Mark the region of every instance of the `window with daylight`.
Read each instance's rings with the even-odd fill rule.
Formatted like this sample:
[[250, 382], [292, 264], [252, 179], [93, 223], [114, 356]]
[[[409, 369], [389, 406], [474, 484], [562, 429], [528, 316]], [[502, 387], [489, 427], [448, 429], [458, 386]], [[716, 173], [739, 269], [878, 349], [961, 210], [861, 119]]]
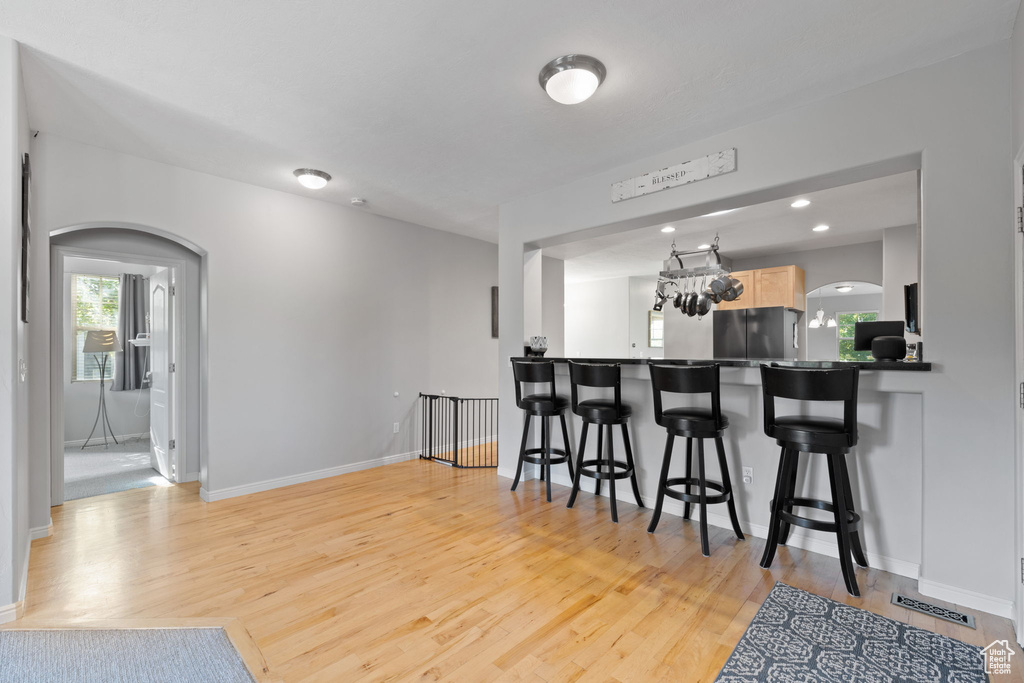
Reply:
[[648, 332], [648, 347], [653, 348], [664, 348], [664, 312], [656, 311], [649, 311]]
[[861, 311], [859, 312], [837, 312], [838, 334], [838, 359], [842, 361], [873, 361], [870, 350], [854, 351], [854, 339], [855, 323], [860, 322], [867, 322], [878, 321], [878, 311]]
[[[116, 329], [118, 321], [119, 293], [119, 278], [115, 276], [101, 276], [81, 274], [72, 274], [71, 280], [72, 314], [73, 319], [71, 327], [73, 347], [71, 381], [92, 381], [100, 379], [100, 371], [96, 359], [98, 354], [83, 354], [86, 333], [90, 330]], [[105, 380], [113, 377], [113, 353], [106, 365]]]

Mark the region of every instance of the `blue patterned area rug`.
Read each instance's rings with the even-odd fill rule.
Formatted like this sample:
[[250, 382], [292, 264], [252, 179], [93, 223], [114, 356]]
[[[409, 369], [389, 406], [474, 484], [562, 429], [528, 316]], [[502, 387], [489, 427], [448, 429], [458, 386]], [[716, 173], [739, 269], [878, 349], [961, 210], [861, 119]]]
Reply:
[[739, 642], [716, 680], [722, 683], [808, 683], [812, 681], [844, 683], [894, 683], [898, 682], [959, 683], [988, 681], [980, 648], [782, 584], [776, 583]]

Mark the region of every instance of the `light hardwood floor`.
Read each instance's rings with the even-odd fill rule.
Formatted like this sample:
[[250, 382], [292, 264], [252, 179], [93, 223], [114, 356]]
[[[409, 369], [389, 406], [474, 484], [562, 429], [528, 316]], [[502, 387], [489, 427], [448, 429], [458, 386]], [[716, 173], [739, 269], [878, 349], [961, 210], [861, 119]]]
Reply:
[[729, 531], [712, 527], [711, 558], [702, 558], [696, 524], [666, 515], [656, 534], [645, 533], [650, 511], [620, 502], [620, 524], [610, 523], [606, 500], [583, 492], [574, 509], [565, 509], [568, 490], [557, 486], [553, 503], [544, 502], [540, 481], [524, 482], [516, 493], [492, 470], [458, 470], [423, 461], [412, 461], [209, 504], [199, 501], [197, 484], [140, 489], [71, 502], [53, 510], [53, 536], [33, 542], [25, 615], [14, 627], [121, 619], [238, 619], [261, 650], [272, 676], [286, 681], [422, 680], [483, 681], [492, 680], [711, 681], [776, 580], [979, 645], [1014, 636], [1009, 621], [979, 614], [977, 632], [889, 605], [894, 589], [917, 597], [914, 581], [876, 570], [857, 570], [864, 598], [847, 596], [836, 559], [796, 549], [781, 549], [771, 571], [758, 568], [763, 540], [737, 541]]

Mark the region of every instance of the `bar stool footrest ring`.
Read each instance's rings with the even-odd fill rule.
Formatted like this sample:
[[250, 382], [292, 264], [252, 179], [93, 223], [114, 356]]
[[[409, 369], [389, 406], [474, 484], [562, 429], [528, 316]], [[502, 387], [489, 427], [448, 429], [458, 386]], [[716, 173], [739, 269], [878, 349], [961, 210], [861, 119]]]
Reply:
[[[543, 456], [545, 449], [539, 448], [532, 448], [526, 450], [521, 457], [523, 461], [535, 464], [545, 464], [546, 460]], [[550, 448], [550, 464], [559, 464], [567, 462], [570, 458], [564, 449]]]
[[[580, 474], [591, 478], [603, 480], [616, 479], [623, 479], [630, 478], [633, 474], [633, 470], [627, 462], [617, 460], [613, 461], [615, 472], [608, 472], [609, 460], [584, 460], [580, 465]], [[603, 466], [604, 470], [596, 469]]]
[[[783, 509], [778, 514], [781, 521], [804, 528], [825, 532], [836, 533], [838, 530], [834, 521], [817, 520], [801, 516]], [[786, 501], [787, 507], [810, 507], [835, 514], [835, 506], [830, 502], [817, 499], [801, 498], [793, 498]], [[848, 511], [847, 520], [847, 526], [850, 531], [858, 530], [862, 519], [855, 511]], [[775, 503], [773, 499], [769, 505], [774, 508]]]
[[[665, 496], [688, 503], [700, 504], [700, 496], [699, 492], [700, 478], [667, 478], [664, 492]], [[706, 495], [705, 501], [708, 505], [726, 502], [731, 499], [731, 492], [726, 492], [723, 484], [709, 480], [705, 480], [705, 487], [719, 493]], [[689, 493], [669, 488], [675, 486], [687, 486], [698, 487], [698, 491]]]

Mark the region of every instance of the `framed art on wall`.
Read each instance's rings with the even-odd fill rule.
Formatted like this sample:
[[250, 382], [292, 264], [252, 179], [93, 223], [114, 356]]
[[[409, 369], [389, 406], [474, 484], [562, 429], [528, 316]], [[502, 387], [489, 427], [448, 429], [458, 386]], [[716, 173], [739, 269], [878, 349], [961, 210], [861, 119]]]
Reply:
[[30, 285], [29, 270], [31, 237], [30, 218], [30, 198], [31, 172], [29, 156], [26, 152], [23, 157], [22, 176], [22, 238], [21, 261], [21, 287], [20, 316], [22, 322], [29, 323], [29, 293]]

